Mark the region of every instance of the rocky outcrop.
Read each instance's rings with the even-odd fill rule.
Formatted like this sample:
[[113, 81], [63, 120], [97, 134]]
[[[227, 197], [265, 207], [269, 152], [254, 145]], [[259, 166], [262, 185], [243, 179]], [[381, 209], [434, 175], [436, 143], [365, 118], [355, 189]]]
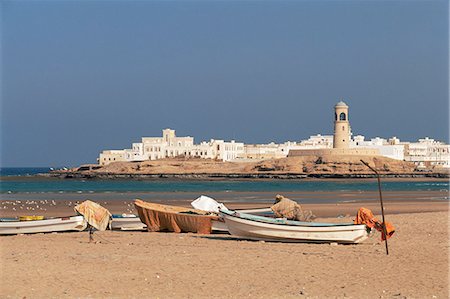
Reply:
[[259, 179], [285, 179], [318, 178], [365, 178], [374, 177], [374, 173], [361, 163], [361, 158], [385, 177], [449, 177], [448, 172], [420, 172], [415, 169], [414, 164], [378, 156], [365, 156], [361, 157], [355, 156], [304, 156], [302, 157], [292, 157], [251, 162], [225, 162], [213, 160], [197, 159], [166, 159], [153, 161], [135, 162], [117, 162], [101, 167], [81, 168], [75, 168], [67, 170], [54, 171], [48, 175], [66, 178], [95, 178], [110, 179], [121, 178], [144, 179], [168, 178], [197, 179], [221, 179], [225, 178], [234, 179], [238, 178]]

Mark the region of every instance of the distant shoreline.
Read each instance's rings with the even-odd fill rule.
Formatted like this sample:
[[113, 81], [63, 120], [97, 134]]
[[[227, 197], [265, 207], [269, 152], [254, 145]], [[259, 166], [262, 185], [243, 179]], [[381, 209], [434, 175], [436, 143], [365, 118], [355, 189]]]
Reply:
[[[274, 174], [270, 173], [258, 174], [212, 174], [208, 173], [202, 174], [194, 173], [178, 174], [129, 174], [79, 173], [70, 172], [60, 173], [49, 172], [29, 175], [14, 175], [0, 176], [1, 181], [14, 181], [18, 180], [23, 181], [46, 180], [56, 180], [60, 179], [75, 180], [135, 180], [158, 181], [218, 181], [267, 181], [271, 180], [288, 181], [327, 181], [356, 180], [360, 181], [377, 179], [375, 174], [355, 174], [351, 175], [335, 174], [298, 174], [288, 173], [282, 174], [278, 173]], [[450, 178], [450, 174], [446, 173], [429, 173], [423, 174], [415, 173], [413, 174], [381, 174], [380, 176], [383, 181], [443, 181], [448, 182]]]
[[[38, 176], [68, 179], [138, 179], [136, 180], [145, 179], [153, 180], [156, 179], [170, 179], [193, 180], [272, 180], [312, 180], [323, 179], [327, 180], [332, 179], [372, 179], [378, 177], [374, 174], [309, 174], [287, 173], [230, 173], [226, 174], [222, 173], [162, 173], [146, 174], [124, 173], [123, 174], [74, 172], [66, 172], [60, 173], [56, 172], [52, 172], [47, 174], [41, 174]], [[391, 173], [389, 174], [381, 174], [380, 177], [384, 179], [393, 180], [440, 179], [447, 180], [450, 178], [450, 173], [417, 173], [405, 174]]]

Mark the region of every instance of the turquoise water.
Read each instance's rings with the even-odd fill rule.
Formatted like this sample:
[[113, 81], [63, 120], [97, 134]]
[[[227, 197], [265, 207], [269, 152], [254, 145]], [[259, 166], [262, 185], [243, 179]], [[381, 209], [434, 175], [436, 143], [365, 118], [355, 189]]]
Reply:
[[5, 167], [0, 167], [0, 177], [7, 176], [5, 177], [12, 176], [28, 176], [35, 175], [41, 173], [47, 173], [49, 172], [51, 168], [47, 167], [37, 167], [39, 168], [33, 167], [23, 167], [19, 168]]
[[[366, 180], [318, 181], [241, 181], [182, 181], [178, 180], [148, 181], [124, 180], [86, 180], [56, 179], [10, 180], [0, 181], [0, 187], [1, 193], [77, 193], [126, 192], [239, 192], [243, 191], [254, 192], [273, 192], [312, 191], [373, 191], [377, 190], [378, 186], [375, 180], [372, 182]], [[422, 182], [418, 181], [410, 182], [399, 182], [387, 181], [382, 183], [383, 190], [388, 191], [433, 191], [448, 190], [449, 186], [449, 182], [435, 181], [430, 181]]]
[[[0, 183], [0, 190], [2, 194], [27, 193], [101, 193], [152, 192], [300, 192], [305, 191], [309, 192], [316, 191], [376, 191], [378, 187], [376, 180], [360, 180], [356, 179], [338, 180], [224, 180], [176, 180], [170, 179], [148, 180], [128, 180], [124, 179], [108, 180], [88, 179], [90, 180], [49, 178], [36, 176], [33, 174], [47, 172], [50, 168], [1, 168], [2, 179]], [[449, 181], [439, 181], [426, 180], [422, 181], [382, 181], [383, 191], [436, 191], [449, 190]]]

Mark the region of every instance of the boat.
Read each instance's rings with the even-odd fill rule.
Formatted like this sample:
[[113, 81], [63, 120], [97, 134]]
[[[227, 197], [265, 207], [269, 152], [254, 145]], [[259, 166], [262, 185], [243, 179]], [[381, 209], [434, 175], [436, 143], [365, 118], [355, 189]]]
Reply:
[[[217, 220], [213, 220], [212, 223], [212, 228], [213, 232], [224, 233], [229, 233], [228, 227], [223, 217], [222, 217], [218, 214], [219, 215], [219, 219]], [[273, 215], [273, 211], [269, 208], [257, 208], [253, 209], [243, 209], [235, 210], [241, 213], [253, 214], [266, 215]]]
[[87, 223], [83, 216], [72, 216], [68, 217], [62, 217], [50, 218], [39, 220], [29, 220], [21, 221], [16, 218], [6, 218], [0, 219], [0, 235], [18, 234], [39, 233], [57, 232], [68, 231], [82, 231], [87, 228]]
[[[219, 215], [219, 210], [224, 209], [228, 210], [228, 208], [222, 203], [217, 202], [216, 200], [210, 197], [203, 195], [201, 196], [192, 202], [191, 201], [191, 206], [195, 209], [204, 211], [212, 213]], [[212, 231], [219, 232], [228, 233], [228, 228], [225, 223], [222, 217], [217, 220], [213, 220], [212, 225]], [[264, 214], [268, 213], [273, 214], [272, 208], [258, 208], [254, 209], [250, 209], [240, 210], [238, 211], [251, 214], [255, 213], [259, 214], [263, 213]]]
[[136, 199], [134, 203], [140, 219], [147, 227], [147, 231], [167, 231], [180, 233], [181, 232], [191, 232], [203, 234], [210, 234], [215, 229], [221, 230], [225, 229], [218, 215], [201, 210], [168, 205], [146, 202], [139, 199]]
[[114, 230], [135, 231], [141, 231], [146, 229], [146, 225], [142, 222], [138, 216], [133, 214], [113, 214], [112, 217], [111, 229]]
[[302, 242], [325, 243], [344, 243], [353, 244], [363, 242], [368, 236], [368, 231], [365, 224], [341, 223], [321, 223], [294, 221], [283, 218], [272, 218], [244, 213], [236, 211], [221, 209], [220, 216], [224, 219], [230, 233], [231, 234], [245, 239], [256, 240], [286, 242]]

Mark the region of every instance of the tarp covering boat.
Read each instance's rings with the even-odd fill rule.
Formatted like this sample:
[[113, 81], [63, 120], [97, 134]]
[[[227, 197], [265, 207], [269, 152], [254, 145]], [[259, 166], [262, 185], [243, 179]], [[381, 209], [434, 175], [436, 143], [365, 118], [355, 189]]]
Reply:
[[191, 232], [203, 234], [210, 234], [212, 230], [212, 221], [220, 218], [214, 215], [208, 215], [208, 212], [195, 209], [145, 202], [137, 198], [134, 203], [137, 211], [142, 222], [147, 225], [147, 230], [152, 232], [159, 231], [169, 231], [178, 233], [183, 232]]
[[89, 200], [87, 200], [78, 205], [73, 209], [80, 214], [83, 215], [87, 222], [93, 227], [100, 231], [103, 231], [111, 225], [111, 221], [112, 216], [110, 212], [105, 208], [98, 204]]
[[309, 210], [307, 211], [302, 209], [302, 207], [296, 202], [290, 199], [278, 194], [275, 198], [276, 202], [271, 208], [277, 218], [285, 218], [290, 220], [305, 221], [311, 221], [313, 217], [313, 213]]
[[221, 203], [218, 203], [217, 201], [210, 197], [203, 195], [202, 195], [192, 202], [191, 203], [192, 207], [195, 209], [211, 212], [218, 213], [220, 209], [226, 209], [225, 205]]

